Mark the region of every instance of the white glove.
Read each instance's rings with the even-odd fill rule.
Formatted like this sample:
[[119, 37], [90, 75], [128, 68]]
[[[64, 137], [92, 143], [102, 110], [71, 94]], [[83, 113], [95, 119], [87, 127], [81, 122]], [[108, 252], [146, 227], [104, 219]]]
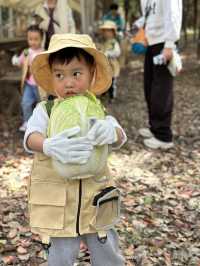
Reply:
[[14, 66], [18, 66], [19, 64], [19, 57], [16, 55], [14, 55], [11, 59], [12, 65]]
[[181, 57], [177, 52], [175, 49], [173, 52], [173, 56], [168, 65], [168, 68], [172, 76], [174, 76], [174, 77], [181, 72], [182, 68], [182, 61]]
[[87, 138], [92, 141], [93, 145], [99, 145], [112, 144], [116, 142], [118, 140], [116, 131], [115, 127], [108, 117], [108, 120], [107, 118], [104, 120], [96, 120], [94, 124], [87, 134]]
[[85, 137], [77, 137], [69, 138], [73, 136], [75, 136], [79, 131], [80, 133], [80, 127], [73, 127], [75, 128], [68, 129], [64, 131], [53, 137], [45, 139], [43, 143], [43, 152], [48, 156], [60, 161], [62, 163], [67, 163], [82, 164], [86, 163], [90, 156], [93, 148], [93, 146], [89, 140]]

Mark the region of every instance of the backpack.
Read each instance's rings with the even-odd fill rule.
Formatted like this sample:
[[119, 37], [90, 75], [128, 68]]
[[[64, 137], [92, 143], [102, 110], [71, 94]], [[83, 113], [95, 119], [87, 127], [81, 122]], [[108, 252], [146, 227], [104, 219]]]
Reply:
[[46, 104], [45, 102], [45, 107], [49, 118], [50, 118], [51, 112], [52, 109], [54, 104], [54, 100], [47, 100]]

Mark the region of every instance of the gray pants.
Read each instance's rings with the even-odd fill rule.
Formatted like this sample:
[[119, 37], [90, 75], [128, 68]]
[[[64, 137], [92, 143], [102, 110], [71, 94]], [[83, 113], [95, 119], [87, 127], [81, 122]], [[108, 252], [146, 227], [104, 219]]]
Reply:
[[80, 240], [83, 240], [87, 245], [90, 252], [90, 258], [92, 266], [124, 266], [124, 259], [119, 249], [118, 242], [118, 234], [112, 229], [107, 232], [107, 239], [105, 243], [101, 243], [98, 239], [98, 234], [89, 234], [78, 237], [72, 238], [51, 238], [51, 246], [49, 250], [48, 266], [73, 266], [78, 256], [79, 252], [80, 244]]

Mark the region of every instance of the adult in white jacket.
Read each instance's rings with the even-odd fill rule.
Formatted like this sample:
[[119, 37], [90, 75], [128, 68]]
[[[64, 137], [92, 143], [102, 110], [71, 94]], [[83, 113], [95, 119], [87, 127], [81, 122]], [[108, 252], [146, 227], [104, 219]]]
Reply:
[[[144, 91], [148, 109], [149, 119], [149, 128], [140, 129], [139, 132], [145, 138], [144, 143], [148, 147], [156, 149], [158, 148], [167, 149], [173, 147], [173, 139], [171, 127], [171, 123], [173, 106], [173, 78], [168, 69], [167, 66], [167, 62], [169, 62], [173, 55], [173, 51], [176, 47], [176, 42], [179, 40], [180, 36], [182, 20], [182, 0], [141, 0], [141, 4], [143, 16], [135, 22], [135, 26], [139, 27], [145, 27], [145, 31], [148, 42], [147, 51], [145, 55], [144, 72]], [[160, 65], [155, 65], [152, 58], [160, 54], [163, 54], [166, 64]], [[145, 14], [148, 17], [145, 19]]]
[[42, 4], [37, 7], [34, 14], [35, 15], [36, 23], [40, 25], [39, 26], [44, 32], [44, 45], [45, 51], [48, 47], [51, 36], [55, 33], [75, 33], [76, 29], [75, 28], [75, 24], [73, 16], [72, 11], [68, 3], [68, 0], [45, 0]]

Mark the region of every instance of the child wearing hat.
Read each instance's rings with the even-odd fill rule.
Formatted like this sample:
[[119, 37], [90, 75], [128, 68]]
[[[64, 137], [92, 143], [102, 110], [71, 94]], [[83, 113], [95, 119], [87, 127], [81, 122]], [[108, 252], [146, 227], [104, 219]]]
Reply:
[[112, 21], [106, 20], [99, 28], [103, 38], [102, 42], [100, 44], [100, 48], [105, 54], [108, 58], [111, 66], [112, 68], [113, 75], [112, 80], [112, 84], [110, 88], [109, 89], [109, 96], [111, 103], [115, 97], [116, 99], [117, 93], [117, 77], [119, 76], [120, 72], [120, 65], [118, 60], [121, 52], [119, 43], [116, 37], [117, 29], [116, 24]]
[[[109, 88], [112, 81], [111, 68], [105, 55], [96, 49], [95, 45], [88, 35], [74, 34], [55, 34], [51, 39], [48, 51], [42, 53], [35, 57], [32, 66], [32, 72], [37, 82], [46, 92], [54, 94], [58, 97], [48, 106], [49, 101], [39, 103], [30, 118], [24, 138], [24, 145], [26, 150], [35, 153], [35, 157], [29, 185], [28, 202], [29, 200], [30, 222], [32, 231], [40, 235], [43, 242], [50, 243], [48, 262], [49, 266], [62, 266], [73, 265], [79, 253], [80, 241], [84, 241], [89, 249], [92, 266], [100, 266], [104, 265], [113, 266], [124, 266], [124, 260], [119, 249], [117, 234], [113, 226], [119, 221], [120, 209], [120, 193], [109, 172], [107, 161], [107, 152], [109, 147], [119, 148], [126, 140], [125, 133], [114, 117], [105, 115], [104, 109], [95, 96], [103, 93]], [[53, 129], [59, 124], [58, 131]], [[89, 124], [84, 123], [88, 119]], [[69, 108], [74, 109], [71, 113]]]

